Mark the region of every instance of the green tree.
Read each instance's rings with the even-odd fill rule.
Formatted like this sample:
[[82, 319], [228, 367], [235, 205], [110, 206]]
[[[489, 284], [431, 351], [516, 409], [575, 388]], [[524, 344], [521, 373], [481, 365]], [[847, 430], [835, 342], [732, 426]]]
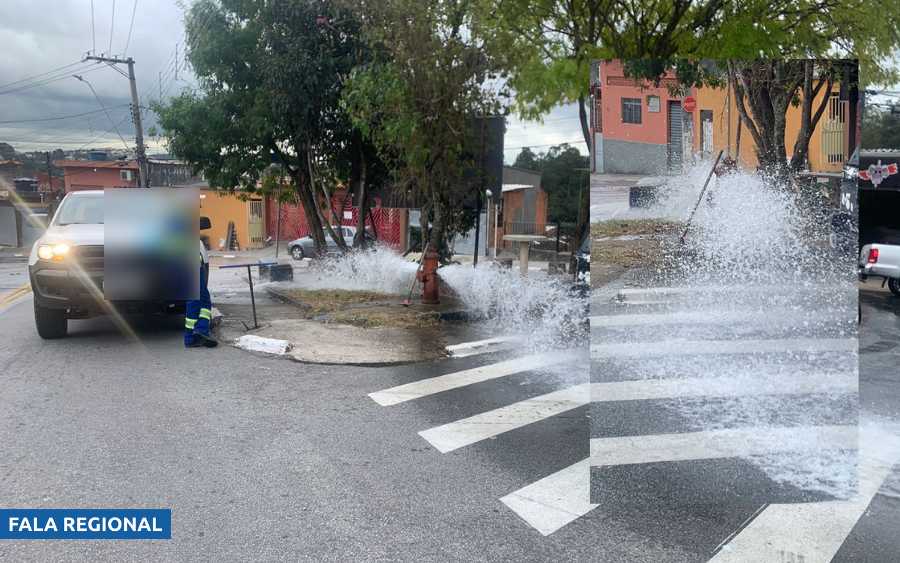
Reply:
[[893, 149], [900, 149], [900, 114], [871, 105], [866, 105], [862, 125], [862, 140], [861, 147], [869, 149], [878, 149], [882, 148]]
[[516, 94], [515, 108], [523, 117], [538, 118], [558, 104], [578, 102], [584, 140], [590, 146], [586, 107], [590, 77], [590, 61], [601, 58], [646, 59], [657, 61], [659, 72], [672, 66], [676, 58], [713, 59], [799, 58], [821, 56], [858, 58], [865, 83], [890, 83], [898, 76], [892, 57], [900, 42], [900, 3], [888, 0], [484, 0], [477, 4], [484, 25], [505, 54], [510, 83]]
[[349, 140], [353, 129], [339, 104], [343, 82], [364, 55], [365, 47], [359, 40], [361, 27], [351, 12], [338, 3], [330, 0], [254, 2], [238, 0], [199, 0], [186, 12], [187, 57], [200, 83], [200, 92], [187, 92], [165, 104], [154, 106], [171, 153], [193, 164], [215, 187], [253, 192], [274, 162], [279, 164], [292, 181], [318, 251], [325, 249], [323, 227], [341, 248], [346, 248], [340, 229], [331, 229], [331, 223], [341, 221], [333, 215], [330, 195], [354, 156], [348, 152], [360, 148]]
[[449, 258], [447, 241], [456, 233], [466, 231], [474, 221], [474, 215], [464, 204], [473, 197], [472, 170], [480, 169], [476, 150], [479, 116], [496, 115], [500, 109], [502, 88], [492, 84], [491, 77], [496, 67], [467, 1], [421, 2], [417, 0], [388, 0], [380, 3], [357, 2], [357, 15], [363, 22], [371, 50], [379, 55], [376, 61], [356, 69], [349, 81], [342, 100], [355, 125], [393, 168], [396, 185], [423, 200], [423, 225], [430, 224], [428, 243], [445, 261]]
[[513, 166], [519, 168], [536, 171], [540, 171], [542, 166], [542, 155], [539, 155], [533, 152], [531, 148], [527, 147], [523, 147], [520, 151], [515, 160]]
[[567, 144], [551, 147], [542, 158], [542, 176], [541, 185], [548, 195], [548, 217], [551, 222], [568, 223], [575, 223], [578, 219], [580, 201], [579, 196], [587, 187], [589, 159], [576, 148]]
[[576, 148], [568, 144], [561, 144], [550, 148], [546, 153], [535, 153], [528, 147], [523, 148], [517, 156], [513, 166], [530, 170], [541, 172], [541, 186], [548, 195], [548, 218], [550, 222], [569, 223], [577, 223], [579, 216], [579, 196], [587, 186], [589, 159]]

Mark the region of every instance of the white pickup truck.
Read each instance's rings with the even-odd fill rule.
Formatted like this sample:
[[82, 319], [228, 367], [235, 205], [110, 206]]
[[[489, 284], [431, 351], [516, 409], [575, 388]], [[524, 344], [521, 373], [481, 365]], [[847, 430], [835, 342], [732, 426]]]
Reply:
[[[104, 292], [105, 258], [104, 238], [104, 192], [100, 190], [71, 192], [64, 198], [44, 234], [35, 242], [28, 261], [28, 269], [34, 297], [34, 313], [37, 332], [43, 339], [65, 338], [69, 319], [85, 319], [114, 311], [124, 313], [181, 313], [185, 302], [172, 300], [154, 301], [107, 302]], [[199, 242], [202, 263], [208, 268], [209, 259], [206, 248]], [[209, 218], [200, 217], [200, 230], [211, 228]]]
[[859, 257], [859, 275], [864, 279], [871, 276], [884, 278], [891, 292], [896, 296], [900, 296], [900, 245], [876, 243], [863, 245]]

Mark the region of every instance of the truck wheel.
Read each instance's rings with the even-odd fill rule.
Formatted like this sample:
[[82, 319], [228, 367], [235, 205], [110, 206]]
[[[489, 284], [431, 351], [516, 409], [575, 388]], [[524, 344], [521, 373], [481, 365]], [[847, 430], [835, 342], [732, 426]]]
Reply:
[[888, 286], [892, 294], [896, 296], [900, 296], [900, 278], [890, 278], [888, 281]]
[[35, 319], [37, 331], [40, 336], [45, 339], [56, 339], [65, 337], [67, 333], [67, 324], [66, 311], [59, 309], [48, 309], [35, 304], [34, 309]]

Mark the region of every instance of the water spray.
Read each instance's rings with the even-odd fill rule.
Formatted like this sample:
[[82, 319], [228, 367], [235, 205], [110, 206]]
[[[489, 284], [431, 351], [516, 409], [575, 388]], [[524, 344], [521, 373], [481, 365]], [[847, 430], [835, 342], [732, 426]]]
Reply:
[[684, 244], [686, 240], [686, 236], [691, 223], [703, 199], [705, 192], [712, 177], [724, 152], [723, 148], [718, 154], [714, 162], [703, 186], [696, 204], [693, 209], [686, 223], [684, 231], [680, 239], [681, 243]]

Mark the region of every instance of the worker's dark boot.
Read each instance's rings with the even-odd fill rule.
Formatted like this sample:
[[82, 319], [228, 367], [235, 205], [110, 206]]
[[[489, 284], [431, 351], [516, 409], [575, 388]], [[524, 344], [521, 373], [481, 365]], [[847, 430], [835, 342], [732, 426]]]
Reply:
[[201, 346], [211, 348], [218, 346], [218, 341], [213, 337], [211, 335], [198, 332], [194, 332], [194, 339], [197, 346]]

